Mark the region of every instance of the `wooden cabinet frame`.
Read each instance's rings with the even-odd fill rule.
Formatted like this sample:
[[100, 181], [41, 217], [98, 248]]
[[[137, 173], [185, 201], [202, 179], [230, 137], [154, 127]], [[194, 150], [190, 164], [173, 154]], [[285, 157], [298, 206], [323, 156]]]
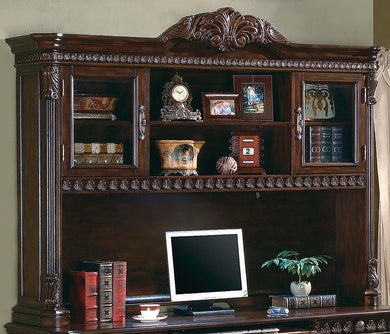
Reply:
[[[36, 34], [6, 39], [14, 54], [17, 79], [19, 224], [19, 276], [18, 303], [13, 309], [12, 321], [6, 327], [9, 333], [90, 333], [96, 331], [100, 333], [136, 333], [141, 331], [130, 318], [125, 324], [97, 325], [70, 325], [68, 273], [82, 257], [123, 257], [128, 263], [128, 315], [134, 314], [143, 296], [171, 307], [161, 232], [170, 229], [242, 227], [246, 237], [249, 286], [249, 298], [234, 301], [238, 310], [234, 318], [197, 323], [187, 319], [171, 317], [165, 327], [149, 327], [149, 332], [208, 332], [212, 328], [218, 330], [246, 330], [256, 328], [279, 327], [282, 332], [309, 331], [340, 333], [386, 331], [390, 323], [390, 309], [378, 306], [380, 298], [376, 269], [372, 195], [373, 157], [372, 106], [374, 99], [377, 48], [306, 45], [290, 43], [267, 22], [250, 15], [243, 15], [231, 8], [222, 8], [215, 12], [185, 17], [157, 38], [141, 38], [51, 34]], [[138, 90], [134, 94], [134, 168], [86, 168], [81, 172], [71, 168], [71, 72], [94, 76], [138, 78]], [[302, 144], [297, 138], [296, 108], [302, 107], [301, 79], [306, 77], [320, 81], [355, 82], [357, 107], [356, 161], [349, 165], [302, 166]], [[191, 79], [195, 106], [201, 104], [201, 91], [233, 91], [232, 75], [273, 75], [274, 121], [174, 122], [160, 122], [161, 89], [176, 71]], [[292, 311], [288, 319], [269, 319], [266, 315], [269, 294], [282, 292], [285, 279], [276, 273], [258, 271], [259, 261], [277, 251], [281, 244], [291, 247], [305, 246], [308, 252], [325, 251], [339, 260], [315, 282], [318, 293], [329, 289], [337, 294], [340, 308]], [[228, 150], [228, 134], [233, 131], [264, 131], [268, 142], [266, 175], [255, 174], [223, 176], [213, 171], [216, 155]], [[172, 137], [209, 138], [210, 146], [205, 145], [199, 176], [160, 176], [154, 140]], [[140, 250], [151, 245], [157, 251], [146, 254]]]

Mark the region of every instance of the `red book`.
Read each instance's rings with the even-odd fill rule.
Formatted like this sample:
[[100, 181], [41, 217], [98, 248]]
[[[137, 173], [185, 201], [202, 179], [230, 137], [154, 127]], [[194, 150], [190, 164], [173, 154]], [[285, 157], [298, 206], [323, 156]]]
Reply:
[[113, 264], [113, 302], [112, 300], [113, 308], [112, 315], [113, 321], [118, 322], [124, 322], [126, 313], [126, 281], [127, 267], [127, 263], [123, 261], [114, 261]]
[[98, 272], [72, 271], [70, 273], [70, 288], [71, 312], [72, 322], [77, 323], [96, 323], [98, 320], [98, 295], [97, 291], [98, 281]]

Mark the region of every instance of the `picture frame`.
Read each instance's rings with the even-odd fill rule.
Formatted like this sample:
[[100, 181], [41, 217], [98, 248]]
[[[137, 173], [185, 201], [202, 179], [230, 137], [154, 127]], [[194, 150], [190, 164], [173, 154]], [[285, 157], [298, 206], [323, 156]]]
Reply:
[[233, 82], [234, 92], [242, 94], [242, 105], [241, 107], [243, 120], [251, 120], [255, 121], [259, 120], [264, 121], [273, 121], [273, 104], [272, 81], [272, 75], [233, 75]]
[[242, 108], [241, 110], [242, 103], [241, 94], [232, 92], [227, 93], [219, 92], [202, 92], [203, 117], [204, 121], [219, 121], [236, 120], [240, 120], [242, 116]]

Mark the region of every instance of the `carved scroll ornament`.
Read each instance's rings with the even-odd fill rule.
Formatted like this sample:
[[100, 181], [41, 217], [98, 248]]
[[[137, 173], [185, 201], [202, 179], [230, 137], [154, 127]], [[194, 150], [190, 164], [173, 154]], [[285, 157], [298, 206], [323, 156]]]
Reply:
[[377, 273], [377, 263], [378, 263], [377, 259], [373, 258], [371, 258], [368, 263], [368, 288], [371, 289], [377, 289], [379, 284], [379, 279]]
[[289, 41], [266, 21], [250, 15], [245, 16], [231, 8], [228, 7], [219, 9], [215, 12], [210, 12], [184, 17], [176, 24], [164, 32], [160, 37], [165, 42], [171, 39], [183, 38], [189, 41], [194, 40], [201, 40], [223, 52], [227, 52], [240, 49], [251, 43], [261, 44], [274, 43], [289, 44]]
[[45, 99], [50, 99], [54, 100], [58, 99], [59, 95], [60, 83], [60, 77], [59, 70], [58, 66], [51, 66], [47, 68], [42, 72], [42, 94]]

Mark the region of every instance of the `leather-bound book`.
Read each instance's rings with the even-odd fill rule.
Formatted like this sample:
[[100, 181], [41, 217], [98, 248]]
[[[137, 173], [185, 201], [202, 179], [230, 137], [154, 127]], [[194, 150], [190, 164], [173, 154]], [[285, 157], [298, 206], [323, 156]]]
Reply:
[[99, 322], [108, 322], [112, 321], [112, 311], [113, 289], [113, 266], [111, 261], [83, 261], [82, 267], [86, 271], [91, 271], [98, 272], [98, 287], [99, 301], [98, 305], [99, 309]]
[[310, 126], [309, 131], [310, 138], [309, 145], [310, 151], [309, 155], [310, 161], [316, 163], [321, 162], [321, 126]]
[[330, 126], [321, 126], [321, 162], [331, 162], [332, 160], [332, 130]]
[[328, 294], [324, 295], [313, 295], [298, 297], [290, 295], [270, 295], [272, 302], [272, 306], [284, 307], [290, 309], [298, 309], [315, 308], [332, 307], [336, 306], [336, 294]]
[[343, 160], [343, 127], [341, 126], [332, 126], [332, 162], [342, 162]]
[[123, 261], [113, 261], [113, 311], [112, 313], [114, 322], [124, 322], [126, 313], [126, 283], [127, 267], [127, 263]]
[[98, 272], [74, 271], [70, 271], [70, 289], [71, 311], [71, 318], [73, 323], [98, 323], [98, 294], [97, 290], [98, 282]]

